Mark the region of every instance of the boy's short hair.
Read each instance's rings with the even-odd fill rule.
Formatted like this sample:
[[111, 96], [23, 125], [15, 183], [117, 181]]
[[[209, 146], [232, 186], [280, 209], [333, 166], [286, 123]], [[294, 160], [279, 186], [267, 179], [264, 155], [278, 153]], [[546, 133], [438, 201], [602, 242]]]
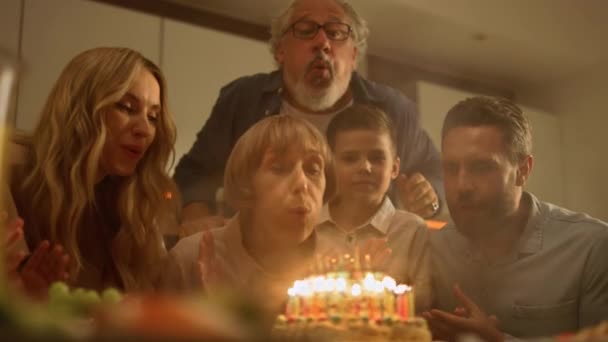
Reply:
[[304, 150], [311, 150], [318, 151], [324, 161], [324, 173], [326, 181], [324, 196], [324, 202], [332, 198], [336, 191], [336, 181], [332, 154], [322, 134], [311, 124], [305, 120], [285, 115], [276, 115], [261, 120], [248, 129], [237, 141], [228, 159], [224, 175], [224, 194], [226, 202], [235, 208], [240, 209], [242, 203], [254, 198], [252, 182], [253, 177], [259, 168], [266, 151], [271, 148], [279, 154], [287, 153], [290, 148], [300, 148]]
[[371, 130], [376, 131], [381, 134], [385, 133], [389, 135], [392, 151], [396, 156], [397, 150], [396, 135], [393, 124], [389, 117], [380, 109], [374, 106], [358, 104], [354, 104], [335, 116], [330, 123], [327, 129], [327, 140], [331, 149], [335, 151], [335, 145], [336, 137], [339, 132], [354, 130]]

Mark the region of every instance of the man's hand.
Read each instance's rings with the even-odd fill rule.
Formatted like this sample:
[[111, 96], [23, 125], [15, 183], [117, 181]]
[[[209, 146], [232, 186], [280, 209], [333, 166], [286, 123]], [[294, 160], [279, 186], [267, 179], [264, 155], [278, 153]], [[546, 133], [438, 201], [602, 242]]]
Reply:
[[437, 212], [439, 205], [438, 197], [430, 182], [420, 173], [415, 173], [409, 176], [402, 174], [397, 177], [396, 184], [400, 202], [403, 208], [424, 218], [430, 218]]
[[490, 342], [500, 342], [504, 341], [504, 335], [498, 328], [498, 322], [496, 316], [489, 316], [482, 310], [468, 297], [462, 292], [458, 285], [454, 285], [454, 294], [464, 307], [455, 308], [454, 313], [450, 313], [443, 311], [434, 309], [429, 312], [423, 313], [423, 317], [426, 319], [433, 334], [433, 338], [437, 340], [456, 341], [459, 335], [470, 333], [476, 334], [484, 340]]

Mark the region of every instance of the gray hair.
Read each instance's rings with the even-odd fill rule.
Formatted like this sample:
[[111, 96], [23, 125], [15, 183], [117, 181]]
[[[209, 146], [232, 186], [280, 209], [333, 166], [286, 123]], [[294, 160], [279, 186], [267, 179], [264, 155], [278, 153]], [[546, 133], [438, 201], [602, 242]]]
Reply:
[[[344, 11], [347, 17], [350, 19], [352, 28], [353, 40], [358, 50], [357, 56], [357, 60], [366, 53], [367, 46], [367, 39], [369, 35], [369, 28], [366, 20], [362, 18], [348, 2], [347, 0], [334, 0]], [[285, 32], [291, 23], [292, 17], [295, 7], [299, 0], [294, 0], [282, 13], [272, 21], [270, 30], [271, 36], [269, 43], [272, 54], [275, 55], [279, 44]]]

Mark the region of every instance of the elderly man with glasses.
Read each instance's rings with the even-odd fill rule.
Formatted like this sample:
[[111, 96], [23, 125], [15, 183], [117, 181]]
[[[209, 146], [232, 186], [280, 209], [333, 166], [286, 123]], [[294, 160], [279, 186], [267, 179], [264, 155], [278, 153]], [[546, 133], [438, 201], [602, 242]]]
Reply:
[[415, 104], [395, 89], [365, 80], [355, 71], [358, 57], [365, 54], [368, 31], [367, 24], [345, 0], [296, 0], [272, 24], [270, 45], [279, 70], [269, 73], [242, 77], [223, 87], [209, 119], [199, 133], [191, 150], [183, 156], [176, 168], [175, 179], [182, 193], [184, 208], [182, 215], [184, 234], [188, 234], [222, 224], [224, 219], [213, 215], [217, 189], [221, 186], [225, 163], [235, 141], [254, 123], [266, 116], [280, 114], [296, 116], [307, 119], [323, 132], [334, 115], [356, 102], [377, 106], [390, 116], [398, 134], [398, 150], [402, 172], [390, 194], [400, 206], [425, 218], [433, 217], [439, 210], [443, 196], [439, 154], [426, 132], [421, 128]]

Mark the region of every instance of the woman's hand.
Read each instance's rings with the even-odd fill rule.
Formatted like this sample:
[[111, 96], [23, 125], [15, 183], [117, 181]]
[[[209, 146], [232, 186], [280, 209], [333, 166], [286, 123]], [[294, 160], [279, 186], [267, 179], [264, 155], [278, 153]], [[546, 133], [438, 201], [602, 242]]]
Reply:
[[41, 242], [34, 251], [27, 259], [21, 269], [18, 268], [26, 257], [25, 251], [16, 250], [16, 247], [23, 238], [23, 219], [17, 218], [9, 223], [6, 227], [7, 233], [5, 243], [7, 254], [7, 271], [10, 285], [25, 292], [28, 295], [34, 298], [41, 299], [46, 297], [49, 286], [56, 281], [66, 281], [69, 275], [67, 271], [69, 262], [69, 257], [61, 245], [57, 244], [53, 246], [46, 240]]
[[213, 234], [206, 230], [202, 235], [199, 245], [198, 265], [200, 273], [201, 284], [205, 287], [208, 288], [221, 283], [225, 276], [224, 270], [221, 265], [219, 260], [216, 258]]
[[28, 259], [20, 272], [20, 276], [24, 291], [32, 297], [41, 299], [46, 298], [48, 289], [53, 282], [60, 281], [67, 281], [69, 276], [68, 271], [69, 257], [60, 244], [51, 245], [48, 240], [44, 240], [38, 246]]

